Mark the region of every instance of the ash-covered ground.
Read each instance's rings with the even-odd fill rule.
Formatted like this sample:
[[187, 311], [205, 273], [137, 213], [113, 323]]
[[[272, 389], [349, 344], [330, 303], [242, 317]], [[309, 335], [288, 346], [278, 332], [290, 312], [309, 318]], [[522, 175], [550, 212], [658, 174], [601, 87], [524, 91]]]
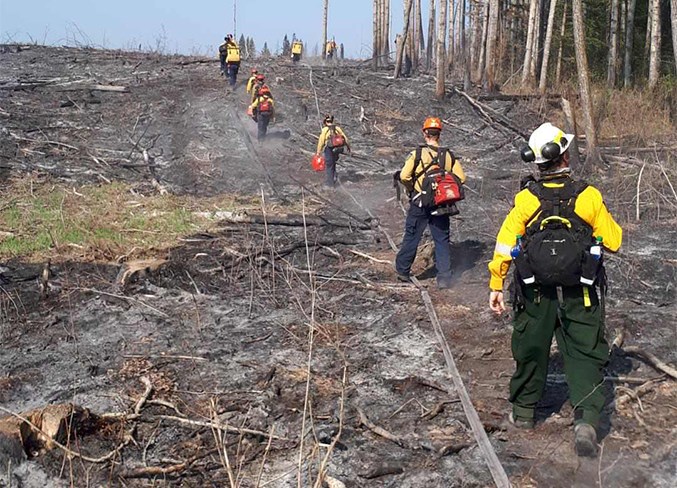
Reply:
[[[488, 310], [487, 269], [497, 230], [528, 167], [518, 161], [522, 136], [555, 112], [536, 113], [523, 100], [484, 101], [495, 111], [489, 120], [453, 89], [443, 102], [432, 99], [434, 80], [426, 76], [394, 80], [385, 72], [371, 72], [362, 64], [295, 66], [278, 58], [244, 63], [236, 91], [229, 90], [214, 61], [147, 54], [59, 48], [5, 46], [0, 55], [0, 180], [6, 195], [25, 174], [52, 185], [73, 188], [122, 182], [131, 186], [130, 201], [161, 191], [200, 198], [231, 194], [249, 204], [248, 214], [208, 208], [218, 223], [161, 249], [144, 250], [164, 263], [121, 280], [126, 259], [64, 258], [54, 249], [46, 292], [39, 289], [46, 260], [12, 257], [5, 261], [1, 295], [0, 404], [6, 412], [22, 413], [56, 404], [72, 404], [88, 409], [81, 422], [70, 422], [64, 447], [93, 459], [85, 460], [58, 447], [17, 457], [0, 485], [26, 486], [320, 486], [320, 476], [352, 486], [443, 487], [492, 485], [492, 478], [470, 431], [417, 288], [396, 281], [387, 234], [399, 245], [404, 220], [390, 178], [420, 139], [420, 122], [430, 114], [445, 119], [444, 141], [461, 160], [468, 175], [468, 195], [452, 224], [455, 288], [443, 292], [435, 289], [429, 254], [424, 250], [416, 268], [431, 295], [465, 383], [501, 461], [515, 486], [672, 486], [675, 478], [675, 384], [636, 355], [614, 348], [607, 375], [627, 382], [608, 381], [608, 405], [599, 460], [579, 460], [573, 452], [571, 414], [557, 351], [536, 431], [511, 433], [497, 427], [509, 409], [507, 387], [512, 368], [509, 318], [495, 319]], [[675, 363], [675, 205], [666, 183], [677, 174], [667, 154], [658, 167], [644, 169], [656, 198], [643, 195], [639, 222], [636, 218], [636, 184], [641, 165], [634, 158], [618, 159], [585, 177], [605, 192], [607, 204], [625, 229], [623, 252], [607, 259], [611, 290], [607, 303], [608, 338], [624, 330], [626, 344]], [[340, 158], [338, 190], [325, 190], [309, 164], [322, 116], [332, 112], [351, 140], [354, 154]], [[245, 114], [248, 99], [243, 85], [250, 66], [266, 73], [280, 112], [266, 142], [257, 143], [254, 124]], [[391, 434], [390, 440], [366, 426], [363, 418]], [[0, 446], [0, 460], [11, 459], [7, 447]], [[100, 85], [125, 87], [124, 91], [102, 90]]]

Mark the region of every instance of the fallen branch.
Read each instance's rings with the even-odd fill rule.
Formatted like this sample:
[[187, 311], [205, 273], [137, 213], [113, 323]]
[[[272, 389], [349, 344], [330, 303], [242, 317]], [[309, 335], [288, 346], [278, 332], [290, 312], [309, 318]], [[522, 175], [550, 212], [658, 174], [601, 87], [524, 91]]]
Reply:
[[376, 258], [365, 253], [360, 252], [352, 249], [348, 249], [349, 252], [356, 255], [377, 263], [386, 264], [390, 265], [393, 263], [390, 261], [377, 258]]
[[270, 433], [262, 431], [235, 427], [228, 425], [223, 425], [219, 423], [200, 421], [182, 418], [174, 416], [164, 415], [158, 415], [156, 418], [175, 422], [187, 425], [212, 428], [225, 432], [243, 435], [249, 435], [260, 436], [266, 438], [272, 438], [276, 440], [289, 441], [287, 438], [276, 436]]
[[630, 393], [630, 391], [619, 397], [615, 402], [616, 408], [622, 407], [627, 402], [632, 399], [638, 400], [642, 396], [651, 391], [663, 380], [659, 379], [657, 380], [652, 380], [645, 383]]
[[157, 313], [166, 318], [171, 318], [168, 314], [139, 300], [132, 297], [110, 293], [95, 289], [89, 288], [74, 288], [77, 290], [98, 294], [115, 298], [127, 300], [132, 302], [137, 303], [147, 308], [152, 311]]
[[[469, 103], [479, 111], [482, 116], [486, 118], [489, 122], [493, 124], [497, 123], [517, 134], [525, 138], [528, 138], [528, 134], [520, 129], [514, 126], [507, 118], [490, 107], [476, 100], [463, 91], [453, 86], [454, 91], [465, 98]], [[491, 116], [486, 112], [492, 112]]]
[[631, 354], [640, 356], [653, 367], [657, 370], [670, 376], [673, 380], [677, 380], [677, 370], [661, 360], [651, 353], [643, 350], [635, 346], [627, 346], [622, 350], [627, 354]]
[[403, 448], [411, 448], [406, 441], [400, 437], [396, 436], [393, 434], [371, 422], [366, 415], [361, 409], [357, 408], [357, 410], [359, 417], [359, 422], [377, 435], [394, 443]]
[[366, 223], [360, 223], [356, 224], [331, 221], [318, 217], [306, 217], [305, 222], [301, 216], [297, 215], [277, 215], [245, 214], [227, 211], [220, 211], [213, 214], [209, 213], [198, 214], [208, 217], [212, 216], [217, 219], [222, 220], [226, 222], [240, 224], [249, 224], [268, 225], [298, 227], [311, 226], [330, 226], [342, 228], [357, 228], [361, 230], [368, 230], [372, 227]]
[[65, 88], [61, 88], [56, 91], [79, 91], [83, 90], [96, 91], [108, 92], [121, 93], [129, 93], [129, 89], [125, 86], [105, 85], [94, 84], [96, 85], [87, 85], [73, 86]]
[[448, 370], [451, 375], [466, 416], [480, 449], [492, 475], [494, 482], [498, 488], [510, 488], [509, 479], [492, 446], [478, 414], [473, 405], [469, 394], [463, 382], [446, 339], [431, 299], [426, 289], [421, 286], [417, 279], [411, 279], [419, 289], [435, 333], [444, 355]]

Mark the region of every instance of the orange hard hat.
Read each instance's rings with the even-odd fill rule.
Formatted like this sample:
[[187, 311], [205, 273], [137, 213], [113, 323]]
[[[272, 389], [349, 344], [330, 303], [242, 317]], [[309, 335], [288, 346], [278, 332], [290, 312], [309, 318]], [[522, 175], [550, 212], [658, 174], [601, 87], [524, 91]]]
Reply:
[[265, 76], [262, 74], [257, 74], [256, 79], [257, 81], [261, 81], [265, 80]]
[[440, 119], [436, 117], [429, 117], [425, 119], [422, 129], [424, 131], [430, 129], [437, 129], [441, 131], [442, 129], [442, 123]]
[[260, 88], [259, 93], [261, 95], [270, 95], [270, 89], [265, 85]]

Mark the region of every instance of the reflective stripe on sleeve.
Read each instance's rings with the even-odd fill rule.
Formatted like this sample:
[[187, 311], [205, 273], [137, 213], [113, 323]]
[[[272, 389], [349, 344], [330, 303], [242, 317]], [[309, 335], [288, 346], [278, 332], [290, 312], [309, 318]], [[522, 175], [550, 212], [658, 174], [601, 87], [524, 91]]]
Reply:
[[512, 246], [497, 242], [495, 248], [495, 252], [502, 255], [509, 256], [511, 252]]

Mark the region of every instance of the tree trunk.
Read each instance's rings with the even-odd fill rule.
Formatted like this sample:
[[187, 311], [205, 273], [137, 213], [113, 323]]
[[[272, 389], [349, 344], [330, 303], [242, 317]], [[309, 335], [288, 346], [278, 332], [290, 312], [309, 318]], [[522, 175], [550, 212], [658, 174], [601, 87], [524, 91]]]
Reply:
[[521, 83], [523, 87], [527, 85], [529, 80], [529, 75], [531, 70], [532, 54], [534, 42], [534, 35], [537, 35], [535, 25], [537, 4], [538, 6], [538, 0], [530, 0], [526, 45], [524, 59]]
[[447, 58], [446, 69], [450, 74], [455, 57], [455, 45], [454, 41], [455, 25], [455, 18], [458, 0], [449, 0], [448, 20], [447, 47]]
[[552, 38], [552, 33], [554, 26], [554, 20], [557, 0], [550, 0], [550, 7], [544, 47], [543, 58], [541, 69], [539, 87], [539, 93], [544, 94], [546, 90], [547, 73], [550, 53]]
[[489, 6], [488, 4], [489, 0], [485, 0], [481, 7], [482, 28], [480, 42], [480, 51], [478, 61], [476, 68], [475, 80], [480, 83], [482, 83], [484, 76], [486, 49], [486, 41], [488, 26], [488, 10]]
[[[648, 0], [647, 10], [647, 19], [645, 35], [644, 54], [643, 59], [645, 63], [649, 60], [650, 55], [651, 37], [651, 17], [652, 7], [654, 0]], [[643, 71], [647, 70], [647, 65], [643, 64]]]
[[624, 70], [624, 86], [628, 88], [631, 84], [632, 78], [632, 56], [634, 37], [634, 19], [636, 3], [636, 0], [628, 0], [627, 13], [627, 18], [625, 34]]
[[558, 55], [556, 68], [555, 83], [556, 85], [560, 85], [561, 75], [562, 60], [564, 39], [567, 17], [567, 4], [566, 0], [564, 0], [563, 6], [563, 10], [561, 26], [560, 35], [560, 42], [558, 50]]
[[446, 48], [445, 48], [448, 5], [448, 0], [440, 0], [440, 5], [438, 27], [437, 52], [437, 65], [436, 74], [437, 78], [436, 83], [436, 98], [440, 100], [444, 99], [445, 95]]
[[677, 72], [677, 0], [670, 0], [670, 25], [672, 28], [672, 53], [675, 57], [675, 72]]
[[671, 22], [672, 42], [673, 52], [675, 63], [675, 69], [677, 73], [677, 0], [671, 0]]
[[377, 70], [379, 63], [380, 45], [379, 41], [380, 41], [380, 19], [379, 12], [380, 0], [373, 0], [373, 32], [372, 55], [372, 68], [375, 72]]
[[613, 89], [616, 85], [618, 61], [618, 30], [619, 2], [618, 0], [611, 0], [610, 24], [609, 39], [609, 50], [607, 72], [607, 84], [608, 88]]
[[328, 14], [328, 8], [329, 0], [324, 0], [323, 19], [323, 35], [322, 54], [322, 58], [326, 60], [326, 52], [327, 36]]
[[530, 74], [529, 72], [530, 83], [535, 81], [536, 77], [536, 73], [539, 55], [540, 51], [541, 25], [541, 1], [537, 0], [537, 6], [535, 19], [534, 24], [533, 44], [532, 53], [532, 59], [530, 63]]
[[[464, 72], [463, 85], [466, 92], [470, 90], [472, 85], [471, 80], [472, 58], [472, 52], [474, 40], [474, 30], [472, 26], [472, 14], [473, 10], [471, 1], [467, 1], [463, 0], [464, 4], [464, 16], [461, 28], [462, 50], [463, 54]], [[467, 17], [469, 32], [465, 31], [466, 17]], [[466, 38], [468, 37], [472, 38], [469, 40]]]
[[396, 61], [395, 65], [394, 78], [399, 78], [405, 49], [406, 40], [408, 35], [410, 15], [413, 3], [413, 0], [406, 0], [404, 11], [404, 23], [402, 35], [399, 38], [399, 42], [397, 42]]
[[582, 4], [582, 0], [572, 0], [574, 43], [578, 75], [580, 97], [585, 123], [585, 128], [587, 148], [587, 156], [586, 161], [594, 165], [599, 162], [599, 154], [597, 146], [596, 130], [593, 122], [592, 111], [592, 102], [590, 88], [588, 63], [586, 50], [585, 27], [583, 19]]
[[435, 0], [430, 0], [429, 7], [429, 12], [428, 35], [426, 49], [426, 69], [429, 73], [432, 68], [433, 49], [433, 45], [435, 25]]
[[409, 27], [407, 39], [407, 52], [412, 63], [412, 71], [415, 71], [415, 63], [414, 65], [415, 57], [415, 48], [414, 44], [415, 32], [415, 0], [412, 3], [412, 8], [409, 15]]
[[384, 0], [383, 18], [382, 16], [383, 30], [382, 43], [383, 61], [386, 66], [389, 62], [390, 58], [390, 45], [389, 41], [390, 35], [390, 0]]
[[651, 12], [651, 45], [650, 52], [649, 75], [649, 89], [654, 89], [657, 85], [660, 72], [660, 55], [661, 33], [660, 12], [661, 14], [660, 4], [660, 0], [653, 0]]
[[417, 0], [416, 21], [417, 30], [416, 31], [416, 54], [417, 66], [421, 56], [424, 51], [425, 41], [423, 31], [422, 17], [421, 6], [421, 0]]
[[485, 69], [486, 85], [488, 92], [495, 92], [495, 67], [496, 61], [495, 57], [498, 31], [498, 12], [500, 3], [499, 0], [489, 0], [488, 7], [489, 11], [487, 39], [486, 44], [486, 58]]

